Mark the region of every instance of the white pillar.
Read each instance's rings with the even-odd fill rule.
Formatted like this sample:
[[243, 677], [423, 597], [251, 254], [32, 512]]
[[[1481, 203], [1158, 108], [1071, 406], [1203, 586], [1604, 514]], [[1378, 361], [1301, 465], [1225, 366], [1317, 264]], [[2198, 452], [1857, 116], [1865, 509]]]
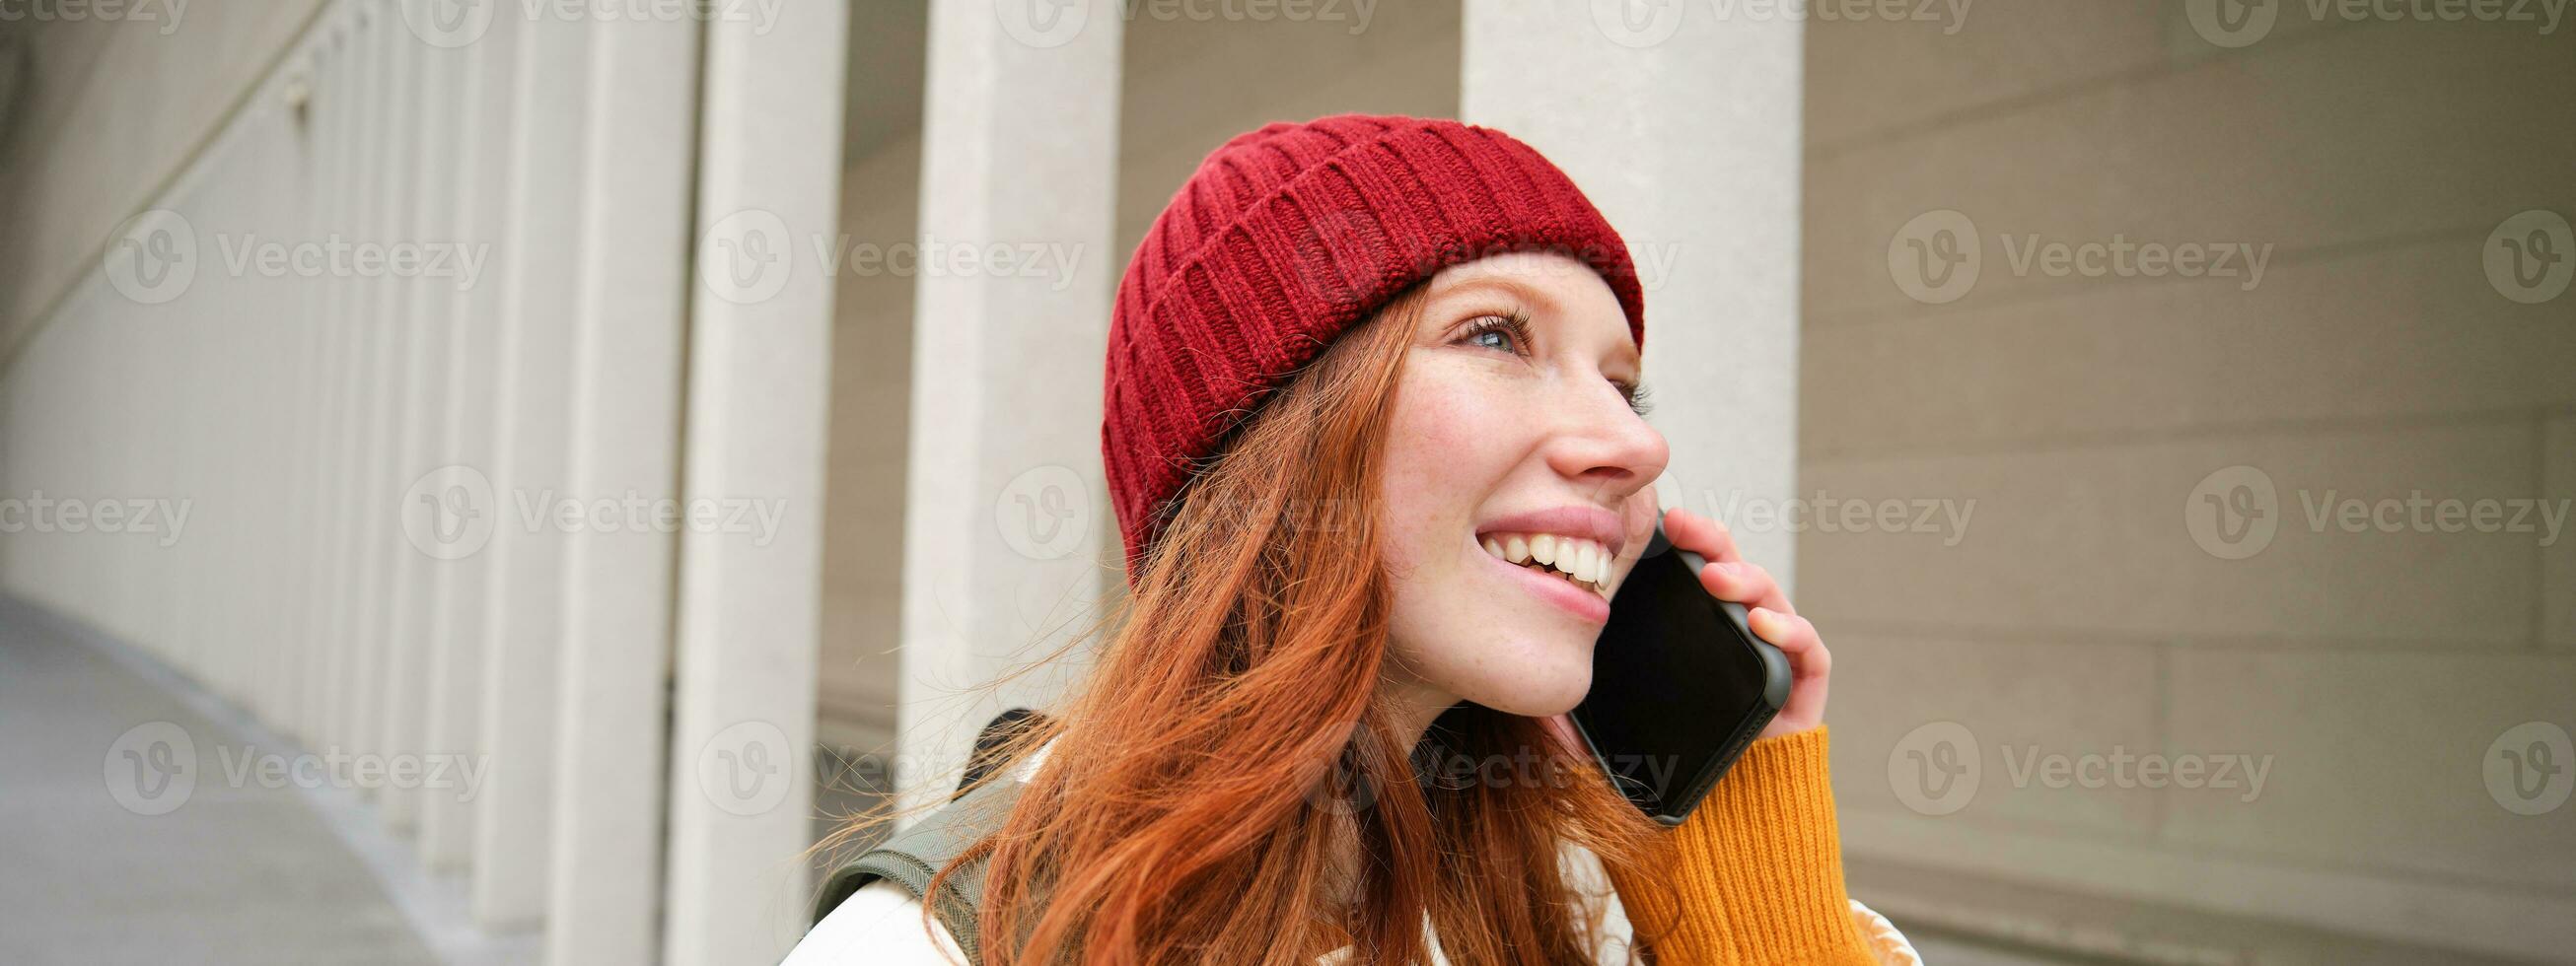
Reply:
[[[1721, 18], [1704, 5], [1469, 0], [1464, 13], [1462, 116], [1524, 139], [1567, 171], [1625, 238], [1640, 262], [1647, 293], [1646, 379], [1657, 391], [1656, 423], [1672, 444], [1671, 472], [1659, 487], [1665, 503], [1715, 515], [1730, 496], [1783, 502], [1795, 488], [1803, 22], [1794, 16]], [[1744, 554], [1787, 584], [1794, 573], [1793, 533], [1737, 531]]]
[[1033, 541], [1026, 521], [999, 515], [1011, 495], [1055, 496], [1080, 515], [1097, 513], [1102, 370], [1113, 283], [1124, 255], [1111, 249], [1123, 24], [1117, 0], [1094, 0], [1061, 9], [1044, 30], [1029, 18], [1036, 5], [988, 0], [937, 0], [929, 32], [920, 234], [939, 243], [1063, 243], [1079, 254], [1072, 279], [924, 273], [918, 280], [905, 539], [903, 548], [901, 793], [915, 803], [935, 784], [954, 784], [975, 730], [1006, 704], [1044, 705], [1062, 687], [1061, 671], [1019, 679], [997, 696], [958, 693], [985, 684], [1084, 617], [1118, 573], [1115, 521], [1094, 517], [1071, 535]]
[[[343, 529], [339, 518], [347, 454], [342, 428], [352, 416], [347, 384], [355, 334], [343, 309], [340, 282], [325, 278], [308, 283], [314, 360], [311, 378], [316, 410], [308, 444], [313, 459], [307, 477], [311, 483], [308, 531], [303, 540], [309, 564], [301, 584], [305, 598], [300, 629], [302, 677], [298, 699], [296, 736], [307, 748], [324, 749], [333, 737], [333, 692], [343, 643], [336, 633], [344, 571], [337, 567]], [[332, 11], [323, 53], [327, 67], [317, 85], [317, 116], [322, 120], [324, 149], [333, 159], [316, 222], [316, 238], [346, 231], [365, 156], [360, 139], [366, 127], [362, 57], [351, 36], [355, 26], [351, 8], [344, 3]]]
[[[449, 358], [458, 292], [456, 277], [425, 274], [434, 270], [455, 271], [460, 263], [451, 258], [439, 263], [423, 262], [424, 275], [401, 282], [396, 317], [407, 332], [395, 475], [386, 496], [391, 563], [382, 709], [383, 751], [412, 757], [426, 752], [429, 687], [436, 622], [433, 610], [434, 566], [442, 562], [412, 540], [402, 523], [414, 482], [450, 463], [442, 454], [447, 433]], [[426, 246], [452, 242], [455, 237], [460, 129], [460, 89], [466, 52], [421, 42], [406, 31], [404, 42], [413, 52], [417, 82], [416, 116], [410, 119], [416, 163], [404, 235], [389, 242], [426, 252]], [[429, 789], [388, 785], [382, 797], [385, 821], [397, 831], [416, 830]]]
[[[508, 223], [520, 18], [495, 16], [484, 36], [467, 48], [466, 82], [463, 90], [456, 237], [459, 243], [484, 254], [482, 277], [454, 301], [447, 384], [447, 430], [434, 465], [495, 467], [502, 414], [497, 405], [503, 378], [500, 348], [503, 283], [515, 260], [504, 257]], [[490, 604], [491, 554], [475, 553], [432, 562], [431, 653], [426, 743], [431, 752], [483, 756], [495, 751], [481, 736], [483, 669]], [[434, 871], [467, 867], [472, 853], [475, 803], [450, 792], [434, 792], [423, 802], [420, 842], [421, 861]], [[493, 513], [513, 512], [507, 505], [490, 508]]]
[[[585, 154], [575, 154], [584, 189], [577, 251], [572, 451], [565, 493], [589, 506], [660, 507], [678, 495], [680, 403], [700, 26], [694, 19], [636, 19], [594, 24]], [[559, 690], [554, 851], [546, 942], [548, 963], [653, 963], [658, 948], [662, 856], [673, 572], [678, 538], [653, 517], [621, 516], [614, 528], [600, 525], [593, 519], [572, 534], [566, 550], [565, 651]]]
[[519, 500], [565, 494], [570, 433], [569, 390], [582, 183], [590, 173], [565, 159], [583, 158], [592, 39], [584, 23], [538, 16], [522, 23], [516, 69], [507, 230], [494, 258], [511, 262], [502, 282], [500, 425], [488, 481], [494, 526], [480, 553], [487, 557], [481, 746], [492, 755], [491, 776], [477, 804], [471, 902], [476, 920], [490, 928], [540, 925], [546, 916], [556, 783], [555, 744], [565, 585], [562, 536], [550, 526], [526, 527], [519, 516]]
[[809, 886], [803, 862], [788, 861], [812, 843], [811, 749], [814, 743], [834, 277], [816, 253], [836, 251], [848, 12], [842, 4], [787, 6], [773, 30], [722, 18], [710, 24], [702, 138], [687, 440], [690, 506], [752, 506], [755, 519], [775, 519], [778, 531], [691, 530], [684, 534], [674, 736], [666, 963], [769, 962], [783, 955], [805, 928]]
[[[329, 580], [316, 582], [329, 599], [323, 733], [326, 750], [355, 750], [354, 721], [360, 704], [362, 589], [357, 578], [368, 543], [362, 499], [372, 482], [368, 461], [371, 418], [381, 394], [373, 376], [376, 347], [385, 334], [371, 322], [371, 291], [362, 280], [341, 276], [330, 281], [335, 309], [331, 321], [346, 333], [339, 368], [338, 400], [343, 411], [336, 415]], [[353, 241], [371, 232], [383, 205], [383, 185], [387, 182], [388, 80], [392, 69], [385, 57], [391, 28], [380, 6], [355, 2], [346, 48], [354, 75], [356, 179], [348, 188], [349, 203], [340, 228]]]
[[[368, 369], [370, 403], [365, 432], [364, 463], [356, 505], [360, 547], [356, 577], [355, 683], [349, 714], [350, 750], [364, 754], [386, 753], [384, 708], [392, 688], [403, 683], [394, 670], [396, 652], [405, 643], [397, 637], [393, 609], [397, 568], [412, 551], [399, 529], [400, 498], [411, 481], [402, 474], [408, 460], [402, 449], [403, 411], [410, 387], [408, 360], [418, 353], [421, 341], [409, 315], [410, 281], [387, 273], [363, 277], [359, 325], [375, 334]], [[358, 244], [392, 245], [408, 239], [417, 223], [412, 209], [422, 170], [417, 127], [424, 76], [422, 52], [400, 23], [400, 11], [389, 5], [375, 10], [385, 79], [382, 176], [372, 217], [362, 225]], [[361, 792], [381, 802], [382, 796], [362, 787]]]

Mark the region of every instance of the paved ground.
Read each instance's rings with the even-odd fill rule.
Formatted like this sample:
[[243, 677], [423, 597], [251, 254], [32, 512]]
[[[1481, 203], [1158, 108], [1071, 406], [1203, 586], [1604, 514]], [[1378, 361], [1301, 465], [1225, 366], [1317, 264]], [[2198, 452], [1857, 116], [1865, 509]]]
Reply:
[[[24, 603], [0, 597], [0, 964], [321, 963], [409, 964], [441, 961], [368, 863], [301, 789], [227, 786], [217, 749], [239, 750], [267, 737], [244, 734], [222, 707], [173, 689], [151, 668]], [[121, 805], [113, 786], [148, 812], [173, 799], [168, 771], [171, 729], [187, 735], [202, 764], [184, 802], [162, 815], [139, 814]], [[120, 736], [150, 722], [167, 722], [124, 742]]]

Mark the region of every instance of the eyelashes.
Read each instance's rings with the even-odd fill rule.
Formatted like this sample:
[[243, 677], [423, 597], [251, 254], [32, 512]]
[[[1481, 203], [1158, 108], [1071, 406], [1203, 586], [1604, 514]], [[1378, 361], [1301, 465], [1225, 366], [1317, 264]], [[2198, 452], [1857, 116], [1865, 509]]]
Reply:
[[1614, 380], [1614, 384], [1620, 388], [1630, 407], [1638, 416], [1643, 417], [1649, 414], [1653, 408], [1650, 388], [1642, 382], [1622, 382]]
[[[1525, 312], [1516, 310], [1507, 314], [1487, 314], [1474, 319], [1465, 333], [1459, 338], [1459, 342], [1475, 342], [1488, 336], [1499, 336], [1509, 339], [1509, 345], [1485, 345], [1490, 348], [1527, 358], [1531, 353], [1531, 321]], [[1611, 379], [1633, 412], [1642, 418], [1652, 410], [1649, 388], [1641, 382]]]

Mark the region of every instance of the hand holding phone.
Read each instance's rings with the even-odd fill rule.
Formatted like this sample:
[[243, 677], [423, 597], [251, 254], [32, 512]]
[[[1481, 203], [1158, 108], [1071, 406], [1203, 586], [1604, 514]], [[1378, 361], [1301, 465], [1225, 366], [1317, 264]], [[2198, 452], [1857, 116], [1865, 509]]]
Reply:
[[1702, 569], [1702, 582], [1716, 597], [1748, 607], [1747, 624], [1757, 637], [1782, 651], [1792, 666], [1792, 686], [1788, 701], [1760, 735], [1767, 738], [1801, 732], [1822, 726], [1826, 707], [1831, 657], [1813, 623], [1803, 618], [1765, 569], [1742, 558], [1729, 531], [1720, 521], [1676, 508], [1662, 517], [1662, 528], [1676, 547], [1697, 552], [1716, 567]]
[[1610, 619], [1595, 647], [1593, 687], [1568, 719], [1603, 771], [1642, 812], [1668, 826], [1682, 822], [1757, 737], [1806, 730], [1821, 719], [1827, 658], [1811, 624], [1796, 616], [1768, 574], [1741, 560], [1723, 527], [1708, 519], [1675, 510], [1662, 523], [1614, 595]]

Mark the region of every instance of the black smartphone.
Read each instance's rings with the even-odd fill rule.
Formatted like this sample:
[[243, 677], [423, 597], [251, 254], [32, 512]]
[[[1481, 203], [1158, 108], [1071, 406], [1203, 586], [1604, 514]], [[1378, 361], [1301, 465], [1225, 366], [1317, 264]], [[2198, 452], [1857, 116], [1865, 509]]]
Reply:
[[1644, 813], [1663, 825], [1680, 825], [1774, 717], [1788, 698], [1793, 676], [1785, 654], [1752, 634], [1744, 605], [1717, 599], [1700, 583], [1701, 555], [1671, 546], [1659, 520], [1649, 545], [1612, 600], [1609, 618], [1596, 643], [1591, 690], [1569, 717], [1605, 774]]

